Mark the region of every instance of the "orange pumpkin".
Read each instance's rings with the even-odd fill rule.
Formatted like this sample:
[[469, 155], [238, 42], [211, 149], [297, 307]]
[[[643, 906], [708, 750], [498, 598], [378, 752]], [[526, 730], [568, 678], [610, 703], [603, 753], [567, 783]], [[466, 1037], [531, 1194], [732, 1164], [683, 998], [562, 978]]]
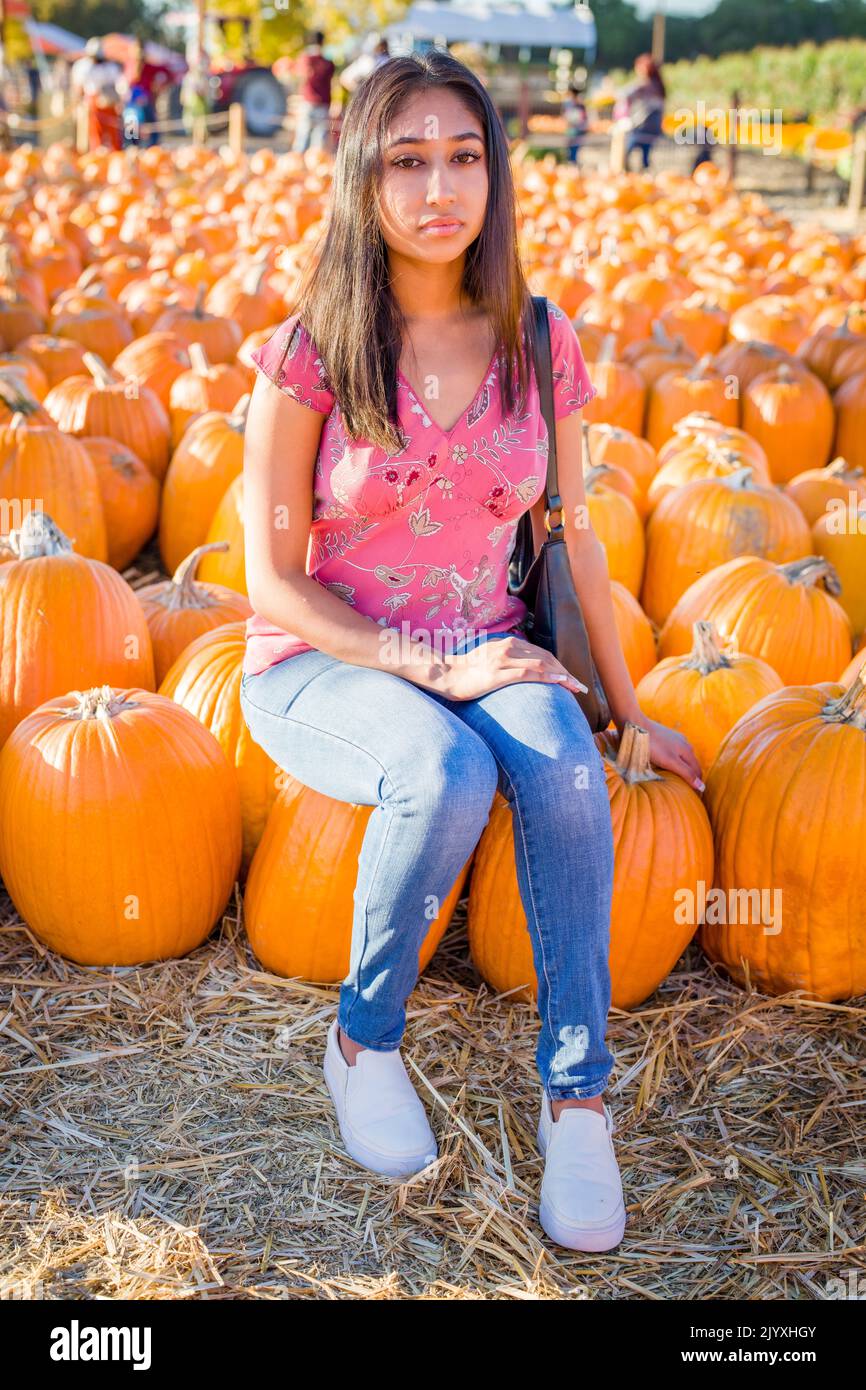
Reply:
[[166, 411], [153, 391], [121, 380], [95, 355], [87, 353], [84, 359], [90, 375], [67, 378], [52, 389], [45, 400], [45, 408], [60, 430], [75, 436], [108, 436], [128, 446], [150, 469], [159, 481], [164, 476], [169, 460], [170, 428]]
[[129, 565], [152, 535], [156, 527], [159, 509], [159, 484], [145, 464], [126, 446], [106, 437], [93, 436], [81, 440], [95, 468], [105, 520], [108, 564], [121, 571]]
[[280, 771], [260, 746], [253, 741], [244, 719], [239, 700], [245, 645], [245, 622], [225, 623], [203, 633], [184, 648], [161, 682], [159, 692], [180, 704], [204, 724], [216, 738], [237, 775], [243, 834], [242, 874], [246, 872], [262, 836], [268, 816], [277, 794]]
[[220, 584], [196, 582], [195, 572], [203, 556], [214, 550], [227, 550], [226, 541], [198, 547], [185, 558], [170, 580], [158, 581], [138, 589], [136, 593], [145, 615], [153, 644], [156, 682], [161, 683], [172, 665], [192, 641], [204, 633], [222, 625], [249, 617], [252, 611], [248, 600], [237, 592]]
[[780, 492], [755, 483], [750, 465], [722, 478], [700, 479], [673, 490], [656, 507], [647, 526], [647, 554], [641, 602], [650, 619], [661, 625], [686, 589], [708, 571], [739, 555], [758, 555], [780, 563], [808, 555], [811, 548], [809, 529], [797, 505]]
[[828, 679], [848, 660], [851, 649], [851, 622], [837, 600], [840, 590], [839, 578], [828, 561], [814, 555], [788, 563], [775, 564], [765, 559], [750, 556], [738, 557], [710, 571], [688, 588], [672, 610], [658, 637], [661, 658], [689, 652], [694, 622], [701, 617], [713, 622], [727, 646], [765, 660], [787, 684], [808, 684]]
[[111, 566], [75, 553], [68, 539], [45, 513], [30, 511], [0, 544], [10, 558], [0, 566], [0, 629], [4, 644], [0, 661], [0, 745], [22, 719], [45, 700], [105, 677], [115, 681], [131, 676], [139, 685], [154, 688], [153, 660], [149, 632], [132, 590]]
[[635, 691], [643, 714], [682, 733], [692, 745], [704, 775], [712, 764], [722, 740], [740, 717], [767, 693], [782, 688], [783, 682], [773, 668], [759, 658], [738, 652], [727, 653], [720, 649], [718, 634], [712, 622], [696, 621], [693, 625], [693, 645], [689, 655], [665, 658], [642, 678]]
[[205, 541], [213, 518], [231, 482], [241, 474], [243, 466], [244, 433], [249, 396], [244, 396], [232, 413], [210, 411], [192, 420], [172, 457], [163, 487], [159, 531], [160, 554], [167, 569], [173, 571], [191, 550]]
[[[341, 981], [349, 971], [354, 897], [358, 858], [373, 807], [334, 800], [281, 773], [278, 779], [280, 789], [251, 864], [244, 899], [244, 923], [254, 954], [266, 969], [280, 975], [325, 983]], [[466, 880], [470, 860], [466, 863], [430, 925], [419, 949], [419, 971], [425, 968], [448, 926]]]
[[795, 476], [784, 488], [785, 493], [796, 501], [810, 526], [822, 515], [831, 499], [847, 502], [852, 495], [857, 499], [866, 499], [866, 479], [862, 468], [850, 466], [846, 459], [840, 457], [822, 468], [807, 469]]
[[[15, 414], [8, 425], [0, 427], [0, 495], [11, 516], [13, 525], [31, 511], [47, 511], [70, 536], [73, 547], [78, 553], [104, 561], [108, 554], [105, 519], [97, 472], [85, 447], [77, 440], [63, 434], [51, 424], [29, 424], [23, 416]], [[0, 518], [0, 525], [8, 524], [4, 513]]]
[[652, 625], [635, 597], [624, 585], [615, 580], [610, 580], [610, 587], [615, 623], [620, 643], [632, 683], [636, 685], [641, 679], [657, 662], [656, 643]]
[[834, 402], [836, 413], [835, 453], [845, 458], [852, 466], [866, 469], [866, 370], [848, 378], [835, 393]]
[[812, 526], [814, 551], [829, 561], [838, 575], [841, 585], [839, 603], [848, 615], [854, 632], [858, 637], [866, 628], [866, 500], [856, 500], [853, 494], [846, 504], [830, 500], [825, 511]]
[[[245, 539], [243, 515], [243, 477], [241, 474], [230, 484], [217, 508], [207, 534], [207, 543], [216, 547], [204, 555], [199, 572], [201, 580], [210, 583], [224, 585], [237, 593], [246, 595], [245, 550]], [[223, 543], [217, 548], [214, 543]]]
[[226, 364], [211, 365], [201, 344], [193, 343], [189, 346], [190, 368], [179, 375], [172, 384], [169, 395], [169, 410], [171, 423], [172, 447], [176, 449], [189, 424], [194, 418], [214, 409], [230, 413], [247, 392], [247, 376], [239, 367]]
[[859, 676], [846, 688], [836, 683], [789, 686], [760, 700], [734, 727], [724, 741], [707, 779], [706, 800], [714, 831], [718, 899], [708, 906], [699, 937], [706, 952], [737, 980], [773, 995], [795, 990], [825, 1001], [853, 998], [866, 992], [866, 919], [861, 908], [866, 890], [866, 856], [863, 852], [863, 788], [866, 783], [866, 686]]
[[826, 388], [818, 378], [807, 372], [796, 372], [783, 363], [774, 370], [754, 380], [745, 393], [743, 401], [743, 426], [763, 447], [767, 456], [773, 481], [780, 484], [788, 482], [806, 467], [821, 467], [829, 461], [834, 433], [833, 403]]
[[177, 378], [190, 367], [190, 360], [188, 351], [172, 332], [146, 333], [120, 352], [113, 365], [115, 373], [127, 381], [151, 389], [168, 412], [170, 390]]
[[712, 366], [707, 356], [687, 370], [674, 370], [661, 376], [650, 389], [648, 401], [646, 436], [657, 451], [668, 442], [678, 421], [696, 412], [708, 413], [725, 426], [736, 427], [739, 419], [739, 408], [737, 398], [730, 394], [728, 384], [723, 376]]
[[[699, 795], [677, 774], [652, 768], [649, 761], [649, 733], [628, 723], [620, 741], [610, 736], [598, 737], [610, 801], [615, 857], [609, 960], [613, 1006], [630, 1009], [645, 1000], [669, 973], [696, 930], [697, 916], [681, 909], [680, 898], [684, 891], [696, 898], [700, 884], [713, 882], [712, 832]], [[537, 984], [529, 934], [517, 884], [510, 805], [497, 791], [488, 822], [475, 853], [467, 919], [471, 956], [478, 971], [492, 989], [518, 999], [536, 998]]]
[[[172, 701], [144, 689], [105, 686], [53, 696], [19, 724], [0, 754], [0, 871], [13, 903], [36, 937], [52, 950], [85, 965], [129, 965], [188, 953], [206, 938], [224, 910], [236, 876], [242, 847], [236, 778], [216, 740], [194, 717]], [[50, 808], [50, 830], [46, 832], [46, 808]]]

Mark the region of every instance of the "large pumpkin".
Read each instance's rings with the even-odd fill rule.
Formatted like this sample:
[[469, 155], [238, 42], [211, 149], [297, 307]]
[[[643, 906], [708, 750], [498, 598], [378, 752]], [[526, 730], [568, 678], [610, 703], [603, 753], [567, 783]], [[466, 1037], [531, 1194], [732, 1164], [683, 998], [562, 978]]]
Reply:
[[[8, 425], [0, 427], [0, 497], [11, 515], [11, 526], [23, 519], [26, 512], [37, 510], [49, 514], [71, 538], [73, 549], [94, 559], [106, 560], [108, 555], [105, 516], [97, 469], [84, 444], [54, 428], [54, 424], [30, 425], [23, 416], [15, 413]], [[0, 515], [0, 531], [10, 524], [5, 515]]]
[[221, 916], [235, 880], [242, 847], [236, 778], [216, 740], [193, 716], [169, 699], [139, 688], [113, 689], [107, 686], [60, 695], [43, 703], [17, 727], [0, 754], [0, 873], [16, 908], [35, 935], [51, 949], [82, 964], [128, 965], [185, 954], [202, 943]]
[[838, 601], [840, 582], [831, 564], [816, 555], [778, 565], [760, 557], [744, 556], [718, 566], [689, 587], [672, 610], [659, 635], [659, 651], [662, 658], [689, 652], [694, 622], [702, 617], [713, 622], [725, 644], [740, 652], [759, 657], [775, 669], [785, 684], [809, 683], [836, 678], [851, 653], [851, 624]]
[[866, 784], [866, 686], [859, 675], [847, 689], [836, 683], [787, 687], [764, 698], [734, 726], [722, 745], [707, 780], [706, 800], [714, 830], [717, 887], [723, 891], [721, 901], [709, 904], [699, 938], [710, 958], [723, 964], [734, 978], [773, 995], [796, 989], [826, 1001], [846, 999], [866, 993], [866, 823], [862, 790]]
[[713, 622], [696, 621], [693, 626], [693, 644], [690, 654], [664, 658], [641, 679], [635, 691], [643, 714], [682, 733], [692, 745], [704, 775], [712, 763], [722, 739], [738, 719], [763, 696], [782, 687], [783, 682], [773, 668], [759, 658], [736, 652], [722, 652]]
[[831, 563], [838, 575], [841, 585], [839, 602], [848, 614], [855, 636], [866, 630], [866, 501], [852, 493], [849, 502], [830, 501], [824, 513], [817, 519], [812, 528], [815, 551]]
[[[282, 772], [279, 791], [251, 865], [244, 900], [244, 921], [252, 949], [265, 968], [281, 975], [325, 983], [339, 982], [349, 973], [354, 898], [359, 854], [373, 807], [342, 802], [324, 795]], [[449, 924], [466, 879], [471, 855], [431, 923], [419, 952], [419, 971], [425, 968]]]
[[159, 511], [160, 489], [158, 481], [147, 467], [128, 447], [108, 437], [83, 437], [81, 442], [86, 449], [96, 471], [105, 519], [108, 563], [120, 571], [129, 565], [155, 531]]
[[205, 541], [215, 514], [229, 486], [243, 470], [244, 434], [249, 397], [245, 395], [231, 414], [215, 411], [208, 412], [191, 421], [172, 458], [163, 488], [159, 530], [160, 553], [167, 569], [173, 571], [190, 551]]
[[782, 562], [808, 555], [812, 545], [808, 525], [796, 504], [781, 492], [753, 483], [753, 471], [749, 465], [726, 477], [696, 480], [667, 494], [655, 509], [647, 527], [647, 556], [640, 602], [651, 619], [661, 625], [685, 590], [705, 573], [737, 556], [751, 554]]
[[232, 412], [249, 389], [246, 372], [238, 366], [225, 363], [211, 364], [201, 343], [192, 343], [189, 347], [190, 368], [178, 375], [171, 387], [169, 397], [169, 410], [171, 423], [172, 447], [176, 449], [191, 421], [209, 411]]
[[678, 422], [696, 412], [707, 412], [724, 425], [735, 428], [739, 422], [739, 407], [737, 397], [731, 393], [728, 382], [711, 364], [709, 357], [705, 357], [687, 370], [676, 369], [662, 375], [651, 388], [648, 402], [646, 436], [656, 450], [661, 449], [671, 437]]
[[90, 377], [78, 376], [67, 378], [52, 389], [45, 400], [45, 408], [60, 430], [75, 436], [107, 436], [127, 445], [151, 470], [159, 481], [164, 476], [169, 460], [170, 429], [168, 415], [155, 393], [148, 388], [122, 379], [114, 373], [96, 356], [88, 352], [84, 355]]
[[110, 565], [75, 554], [69, 541], [49, 517], [32, 511], [0, 546], [10, 558], [0, 565], [0, 745], [18, 722], [48, 698], [105, 678], [118, 684], [130, 677], [139, 685], [154, 688], [152, 645], [144, 616], [131, 588]]
[[237, 773], [243, 833], [242, 871], [246, 872], [261, 837], [278, 789], [278, 778], [285, 777], [260, 746], [253, 741], [244, 719], [239, 700], [245, 645], [245, 622], [228, 622], [203, 634], [187, 645], [167, 673], [158, 691], [180, 704], [203, 723], [214, 734]]
[[[669, 973], [696, 930], [698, 918], [677, 894], [690, 891], [697, 901], [701, 882], [711, 885], [713, 873], [712, 832], [699, 795], [676, 774], [650, 767], [648, 731], [629, 724], [619, 738], [599, 737], [610, 799], [615, 855], [609, 958], [613, 1007], [630, 1008], [646, 999]], [[530, 938], [517, 884], [511, 807], [497, 791], [490, 817], [477, 848], [470, 886], [468, 927], [471, 956], [480, 974], [494, 990], [523, 999], [537, 997], [537, 983]]]
[[245, 536], [243, 516], [243, 476], [239, 475], [228, 487], [215, 512], [207, 533], [207, 542], [212, 548], [203, 558], [199, 572], [201, 580], [214, 584], [221, 584], [238, 593], [246, 595], [245, 553]]
[[743, 426], [763, 447], [767, 455], [773, 482], [784, 484], [808, 467], [822, 467], [830, 459], [835, 425], [832, 399], [823, 383], [810, 372], [794, 370], [784, 363], [773, 370], [755, 379], [745, 392], [743, 400]]
[[615, 580], [610, 580], [610, 589], [617, 632], [632, 682], [635, 686], [640, 680], [657, 662], [656, 643], [652, 625], [635, 597], [623, 584]]
[[195, 573], [204, 556], [215, 549], [227, 550], [226, 541], [198, 547], [185, 558], [170, 580], [161, 580], [137, 589], [136, 594], [145, 614], [153, 645], [156, 680], [160, 685], [173, 664], [191, 642], [203, 634], [226, 623], [244, 620], [251, 615], [252, 609], [247, 599], [236, 591], [219, 584], [195, 581]]

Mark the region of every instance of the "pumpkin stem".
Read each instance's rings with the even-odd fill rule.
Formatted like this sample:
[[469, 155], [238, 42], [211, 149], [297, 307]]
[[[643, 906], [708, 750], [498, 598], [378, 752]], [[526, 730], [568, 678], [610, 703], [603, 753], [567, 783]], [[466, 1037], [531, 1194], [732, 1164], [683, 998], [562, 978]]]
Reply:
[[4, 378], [0, 377], [0, 400], [15, 414], [20, 414], [23, 418], [36, 413], [41, 409], [39, 402], [26, 385], [23, 378], [16, 376], [8, 376]]
[[211, 368], [204, 345], [199, 342], [194, 342], [189, 345], [187, 349], [192, 370], [198, 375], [205, 376], [210, 372]]
[[84, 364], [90, 372], [100, 389], [105, 389], [119, 382], [119, 378], [97, 354], [87, 351], [83, 355]]
[[216, 600], [209, 590], [195, 583], [194, 575], [200, 560], [205, 553], [216, 551], [226, 551], [230, 548], [228, 541], [217, 541], [196, 547], [179, 565], [158, 601], [171, 611], [182, 608], [205, 608], [213, 606]]
[[823, 472], [830, 476], [836, 477], [841, 480], [856, 479], [863, 476], [863, 467], [850, 465], [844, 457], [839, 456], [824, 468]]
[[862, 730], [866, 730], [866, 658], [851, 683], [842, 696], [829, 699], [821, 711], [822, 718], [830, 722], [847, 722]]
[[600, 483], [603, 485], [606, 477], [613, 472], [613, 468], [609, 465], [605, 463], [599, 463], [601, 464], [585, 466], [583, 476], [584, 486], [586, 490], [592, 490], [596, 484]]
[[16, 559], [25, 560], [69, 553], [73, 551], [72, 543], [49, 516], [40, 510], [33, 509], [27, 512], [19, 528], [13, 528], [4, 539], [5, 547], [13, 553]]
[[745, 465], [737, 469], [722, 480], [726, 485], [732, 488], [744, 490], [752, 486], [754, 469], [751, 465]]
[[719, 424], [709, 411], [694, 411], [677, 422], [674, 426], [674, 434], [684, 434], [694, 432], [699, 432], [704, 429], [715, 430]]
[[192, 311], [195, 316], [201, 318], [205, 317], [204, 301], [207, 291], [207, 285], [203, 281], [198, 287], [194, 306]]
[[93, 687], [85, 691], [69, 692], [76, 697], [76, 705], [63, 711], [63, 717], [71, 719], [110, 719], [130, 708], [135, 708], [137, 702], [128, 699], [105, 683], [102, 687]]
[[712, 621], [697, 620], [693, 624], [693, 643], [690, 655], [681, 663], [683, 668], [698, 670], [703, 677], [720, 668], [730, 668], [733, 664], [730, 658], [720, 650], [718, 631]]
[[631, 783], [664, 779], [650, 765], [650, 735], [649, 730], [631, 722], [626, 722], [621, 735], [618, 752], [615, 764], [617, 770], [626, 782]]
[[248, 393], [243, 396], [239, 400], [231, 413], [230, 422], [233, 427], [243, 429], [245, 425], [252, 394]]
[[809, 587], [821, 582], [828, 593], [834, 596], [841, 594], [842, 587], [838, 574], [833, 565], [822, 556], [809, 556], [781, 564], [777, 567], [780, 573], [792, 584], [800, 584]]

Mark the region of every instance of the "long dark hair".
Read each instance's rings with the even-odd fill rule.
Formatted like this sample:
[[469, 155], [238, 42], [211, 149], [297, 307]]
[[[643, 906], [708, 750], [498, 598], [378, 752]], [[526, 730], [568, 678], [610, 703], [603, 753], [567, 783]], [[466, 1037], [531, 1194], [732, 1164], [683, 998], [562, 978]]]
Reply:
[[666, 98], [666, 88], [658, 66], [650, 53], [643, 53], [635, 61], [635, 68], [655, 89], [662, 98]]
[[322, 246], [314, 251], [293, 308], [314, 343], [322, 363], [323, 378], [338, 401], [350, 438], [365, 439], [395, 453], [404, 446], [397, 414], [397, 370], [405, 328], [404, 317], [390, 287], [387, 247], [378, 224], [378, 184], [384, 164], [383, 152], [389, 124], [414, 94], [432, 87], [450, 88], [479, 120], [485, 140], [488, 174], [488, 197], [482, 230], [466, 251], [462, 291], [469, 303], [485, 310], [494, 331], [504, 398], [509, 411], [526, 398], [534, 334], [529, 294], [518, 251], [515, 198], [507, 141], [498, 112], [475, 74], [446, 51], [434, 48], [427, 52], [392, 58], [376, 68], [357, 88], [345, 112], [336, 158], [330, 217]]

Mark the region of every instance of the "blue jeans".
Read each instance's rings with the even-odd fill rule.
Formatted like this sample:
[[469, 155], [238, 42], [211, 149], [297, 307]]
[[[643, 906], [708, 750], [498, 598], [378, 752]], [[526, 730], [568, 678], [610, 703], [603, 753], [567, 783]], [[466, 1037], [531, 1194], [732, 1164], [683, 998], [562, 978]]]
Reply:
[[613, 835], [602, 759], [576, 698], [554, 683], [522, 680], [470, 700], [451, 700], [382, 669], [361, 667], [312, 649], [241, 680], [241, 708], [252, 737], [283, 771], [331, 798], [373, 806], [358, 861], [349, 974], [339, 990], [338, 1020], [347, 1036], [360, 1045], [383, 1051], [399, 1047], [405, 1026], [405, 1004], [417, 980], [419, 948], [430, 926], [429, 903], [444, 901], [486, 826], [497, 787], [512, 807], [517, 876], [537, 973], [540, 1028], [535, 1057], [539, 1075], [550, 1098], [586, 1098], [602, 1094], [614, 1062], [604, 1040], [610, 1000], [608, 956], [613, 874]]
[[330, 105], [302, 102], [300, 106], [292, 149], [296, 152], [304, 153], [308, 148], [319, 149], [326, 147], [330, 126]]
[[630, 157], [633, 150], [638, 149], [641, 155], [642, 165], [643, 170], [649, 169], [651, 152], [655, 137], [636, 134], [630, 134], [627, 139], [624, 160], [626, 171], [630, 166]]

